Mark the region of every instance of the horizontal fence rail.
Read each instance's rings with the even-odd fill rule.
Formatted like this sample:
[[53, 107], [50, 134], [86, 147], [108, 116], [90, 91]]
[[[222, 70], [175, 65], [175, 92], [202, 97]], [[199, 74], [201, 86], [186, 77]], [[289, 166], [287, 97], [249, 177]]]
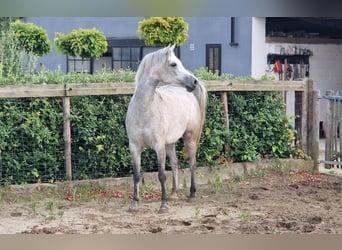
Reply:
[[[0, 86], [0, 98], [10, 98], [33, 97], [54, 97], [77, 96], [100, 95], [110, 95], [133, 94], [135, 89], [135, 83], [131, 82], [119, 82], [115, 83], [90, 83], [84, 84], [80, 83], [64, 84], [46, 84], [14, 85], [8, 85]], [[205, 85], [208, 91], [214, 92], [237, 91], [306, 91], [306, 81], [273, 81], [251, 80], [244, 80], [221, 81], [215, 80], [217, 81], [205, 81]]]

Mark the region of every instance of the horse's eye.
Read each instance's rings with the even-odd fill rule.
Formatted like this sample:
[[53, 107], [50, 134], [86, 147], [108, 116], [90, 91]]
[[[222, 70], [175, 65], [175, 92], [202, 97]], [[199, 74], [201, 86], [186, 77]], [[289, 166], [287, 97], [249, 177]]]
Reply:
[[175, 63], [171, 63], [170, 66], [172, 67], [176, 67], [178, 65]]

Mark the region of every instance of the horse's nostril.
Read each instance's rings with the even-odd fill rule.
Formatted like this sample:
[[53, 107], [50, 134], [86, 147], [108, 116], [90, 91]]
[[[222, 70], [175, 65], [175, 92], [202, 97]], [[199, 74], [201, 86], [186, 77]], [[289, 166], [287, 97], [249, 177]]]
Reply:
[[196, 85], [198, 84], [198, 80], [196, 78], [194, 81], [195, 86]]

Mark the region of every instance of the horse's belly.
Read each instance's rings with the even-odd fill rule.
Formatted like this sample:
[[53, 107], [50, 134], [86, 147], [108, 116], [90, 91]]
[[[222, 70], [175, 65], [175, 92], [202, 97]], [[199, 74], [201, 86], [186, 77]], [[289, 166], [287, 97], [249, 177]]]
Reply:
[[180, 139], [183, 135], [185, 131], [185, 129], [179, 129], [181, 130], [173, 131], [175, 130], [171, 131], [168, 131], [167, 135], [166, 136], [166, 144], [170, 144], [174, 143]]

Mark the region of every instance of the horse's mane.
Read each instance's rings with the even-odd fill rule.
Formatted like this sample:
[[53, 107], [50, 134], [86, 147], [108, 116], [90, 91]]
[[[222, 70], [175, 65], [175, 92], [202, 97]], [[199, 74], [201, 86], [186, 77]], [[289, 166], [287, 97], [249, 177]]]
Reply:
[[168, 57], [166, 56], [171, 50], [170, 46], [164, 48], [148, 54], [144, 56], [142, 60], [139, 65], [136, 75], [135, 80], [136, 84], [138, 84], [144, 77], [144, 75], [148, 74], [148, 73], [153, 66], [156, 65], [164, 64]]

